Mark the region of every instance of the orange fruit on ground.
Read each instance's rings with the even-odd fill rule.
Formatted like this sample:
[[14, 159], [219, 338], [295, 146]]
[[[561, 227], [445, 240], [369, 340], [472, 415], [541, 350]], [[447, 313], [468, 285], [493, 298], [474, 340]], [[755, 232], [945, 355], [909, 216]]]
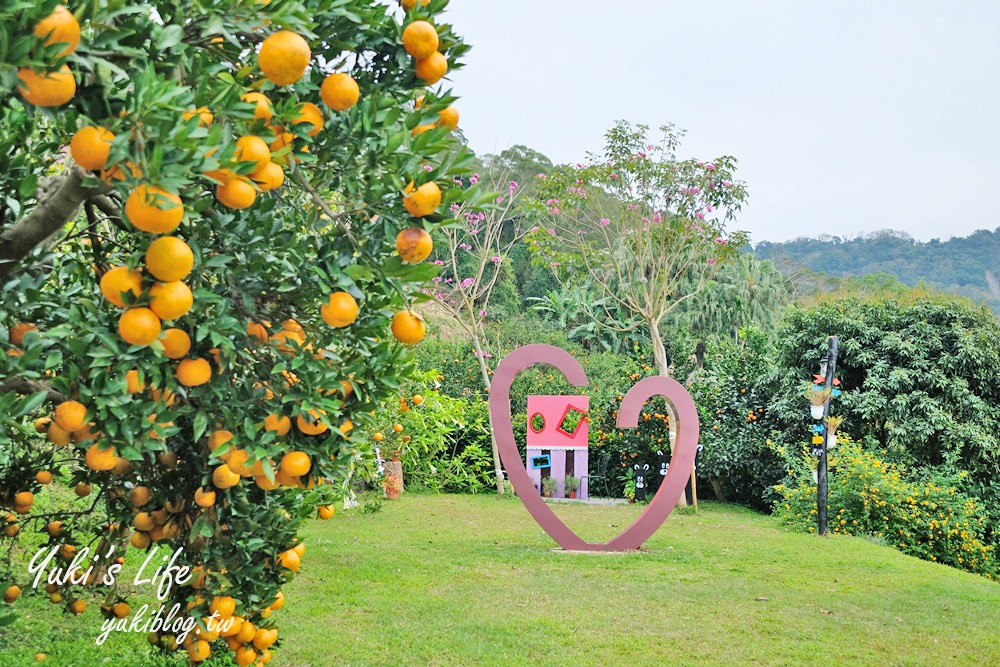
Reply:
[[111, 145], [115, 135], [103, 127], [87, 126], [77, 131], [73, 136], [70, 143], [70, 151], [77, 164], [86, 169], [99, 170], [106, 167]]
[[305, 39], [296, 33], [287, 30], [283, 30], [272, 34], [265, 39], [261, 46], [258, 58], [259, 65], [266, 78], [276, 85], [281, 86], [292, 84], [301, 79], [310, 61], [311, 51]]
[[74, 599], [70, 604], [68, 608], [70, 612], [75, 615], [79, 615], [83, 613], [87, 606], [85, 601], [81, 599]]
[[74, 488], [74, 493], [79, 497], [84, 497], [89, 496], [92, 491], [92, 486], [89, 484], [83, 482], [79, 482]]
[[441, 192], [439, 187], [436, 182], [431, 181], [415, 188], [412, 182], [407, 186], [404, 197], [404, 206], [411, 215], [415, 217], [422, 217], [430, 215], [435, 212], [441, 202]]
[[408, 54], [418, 59], [424, 59], [437, 52], [440, 43], [437, 31], [431, 23], [423, 20], [418, 20], [410, 23], [404, 30], [402, 34], [403, 45]]
[[183, 112], [182, 116], [184, 120], [189, 120], [197, 115], [199, 118], [199, 125], [205, 127], [211, 125], [214, 119], [214, 116], [210, 110], [206, 107], [199, 107], [199, 108]]
[[336, 111], [343, 111], [351, 108], [357, 103], [360, 97], [360, 89], [356, 81], [349, 75], [345, 73], [334, 73], [326, 77], [321, 87], [320, 93], [323, 101], [327, 106]]
[[232, 471], [225, 463], [217, 467], [213, 472], [212, 479], [214, 486], [220, 489], [227, 489], [236, 486], [240, 481], [240, 476]]
[[187, 355], [191, 347], [191, 342], [190, 338], [186, 332], [180, 329], [174, 328], [163, 330], [160, 340], [163, 346], [165, 355], [171, 359], [179, 359]]
[[157, 186], [146, 184], [141, 184], [131, 192], [126, 202], [125, 210], [127, 218], [137, 228], [143, 231], [156, 234], [163, 234], [171, 232], [179, 226], [184, 216], [184, 209], [182, 200], [178, 195]]
[[415, 394], [411, 399], [414, 405], [420, 405], [424, 402], [424, 398], [420, 395], [419, 394]]
[[131, 610], [129, 604], [124, 602], [120, 602], [115, 604], [112, 608], [114, 615], [118, 618], [123, 618], [129, 615]]
[[224, 619], [230, 618], [235, 614], [236, 602], [232, 597], [226, 596], [215, 596], [212, 600], [209, 606], [209, 610], [212, 614]]
[[235, 651], [235, 660], [237, 665], [242, 667], [252, 665], [257, 659], [257, 654], [255, 650], [248, 646], [242, 646]]
[[32, 332], [38, 333], [38, 327], [31, 323], [19, 323], [10, 328], [10, 342], [15, 345], [20, 345], [23, 343], [25, 335]]
[[118, 456], [114, 446], [104, 449], [100, 448], [99, 444], [93, 444], [87, 451], [85, 457], [85, 462], [88, 467], [96, 471], [108, 471], [113, 469], [117, 463]]
[[303, 452], [294, 451], [284, 455], [280, 464], [280, 468], [286, 475], [295, 476], [300, 476], [306, 474], [311, 468], [311, 462], [308, 455]]
[[333, 505], [326, 506], [321, 506], [317, 508], [318, 515], [321, 520], [328, 520], [333, 517], [335, 513], [335, 509]]
[[267, 343], [269, 339], [269, 335], [267, 329], [262, 324], [252, 321], [247, 324], [247, 335], [253, 338], [260, 343]]
[[399, 433], [403, 431], [404, 427], [400, 424], [396, 423], [393, 427], [394, 432]]
[[377, 432], [373, 434], [373, 438], [376, 442], [380, 442], [383, 441], [385, 437], [383, 433], [379, 432]]
[[37, 23], [33, 32], [37, 37], [45, 39], [45, 45], [63, 44], [64, 48], [58, 52], [60, 57], [68, 55], [75, 51], [80, 41], [80, 26], [72, 13], [64, 5], [58, 5], [51, 14]]
[[180, 362], [175, 372], [175, 375], [179, 383], [187, 387], [192, 387], [204, 385], [212, 378], [212, 372], [210, 363], [204, 359], [198, 358], [196, 359], [186, 359]]
[[269, 161], [263, 168], [256, 171], [251, 174], [251, 178], [262, 192], [266, 192], [280, 187], [285, 182], [285, 175], [283, 170], [279, 164]]
[[448, 73], [448, 62], [446, 57], [437, 51], [427, 57], [416, 61], [415, 70], [417, 77], [423, 80], [426, 85], [433, 85], [442, 79]]
[[270, 161], [271, 157], [269, 148], [266, 142], [258, 136], [242, 136], [236, 142], [235, 159], [240, 162], [253, 162], [255, 165], [252, 171], [256, 171], [265, 167]]
[[298, 416], [296, 421], [299, 431], [306, 435], [318, 435], [328, 431], [328, 426], [320, 421], [316, 411], [309, 411], [308, 414], [313, 419], [307, 419], [302, 413]]
[[331, 327], [340, 328], [348, 326], [356, 321], [359, 313], [359, 307], [357, 302], [353, 296], [346, 292], [340, 291], [330, 294], [329, 301], [321, 306], [321, 315], [324, 321]]
[[152, 275], [158, 280], [166, 282], [182, 280], [189, 275], [194, 265], [194, 254], [190, 247], [185, 241], [173, 236], [163, 236], [153, 241], [147, 249], [145, 256], [146, 265]]
[[35, 479], [39, 484], [46, 485], [51, 483], [53, 478], [51, 471], [40, 471], [35, 475]]
[[266, 430], [275, 431], [280, 437], [285, 435], [291, 430], [291, 421], [289, 417], [285, 416], [280, 416], [276, 414], [270, 414], [265, 420], [264, 425]]
[[259, 120], [261, 119], [268, 122], [273, 118], [273, 108], [267, 96], [260, 92], [255, 91], [244, 94], [241, 98], [243, 102], [249, 103], [255, 105], [254, 118]]
[[291, 550], [280, 553], [278, 559], [281, 566], [294, 572], [298, 571], [301, 563], [299, 554]]
[[439, 112], [439, 119], [436, 124], [438, 126], [445, 126], [452, 130], [457, 129], [459, 122], [459, 112], [454, 106], [450, 106]]
[[399, 232], [396, 238], [396, 250], [402, 260], [411, 263], [421, 262], [429, 256], [433, 248], [433, 242], [430, 234], [424, 229], [417, 227], [410, 227]]
[[393, 318], [391, 325], [391, 330], [394, 337], [402, 343], [411, 345], [420, 342], [426, 334], [426, 324], [421, 316], [411, 311], [399, 311]]
[[257, 192], [250, 180], [242, 176], [237, 176], [216, 187], [216, 197], [222, 204], [230, 208], [237, 209], [243, 209], [247, 208], [253, 204], [257, 196]]
[[75, 431], [83, 427], [86, 422], [86, 407], [80, 402], [73, 400], [69, 400], [62, 403], [57, 406], [54, 413], [54, 419], [57, 425], [70, 432]]
[[127, 309], [121, 316], [118, 329], [121, 337], [130, 344], [140, 346], [147, 346], [159, 338], [161, 330], [160, 320], [152, 310], [144, 307]]
[[198, 488], [195, 493], [195, 502], [199, 507], [206, 508], [213, 506], [216, 501], [216, 493], [212, 490], [207, 490], [204, 488]]
[[10, 604], [17, 600], [20, 596], [22, 591], [20, 587], [16, 585], [11, 585], [5, 590], [4, 597], [4, 601], [9, 604]]
[[100, 278], [100, 289], [104, 297], [114, 305], [120, 308], [128, 307], [121, 295], [126, 292], [131, 292], [134, 297], [138, 298], [142, 291], [142, 274], [138, 270], [130, 269], [124, 266], [117, 266], [108, 271]]
[[307, 136], [314, 136], [320, 132], [324, 124], [324, 116], [322, 110], [317, 106], [310, 102], [305, 102], [300, 107], [300, 113], [291, 123], [296, 124], [306, 123], [313, 126], [307, 132]]
[[44, 107], [59, 106], [66, 103], [72, 99], [76, 91], [76, 81], [68, 66], [64, 65], [56, 71], [39, 73], [29, 68], [21, 68], [18, 73], [19, 83], [19, 91], [24, 100], [37, 106]]
[[156, 316], [162, 320], [172, 320], [180, 318], [188, 312], [193, 304], [193, 295], [189, 287], [181, 281], [173, 281], [169, 282], [158, 282], [149, 290], [150, 302], [149, 307]]
[[72, 440], [72, 436], [70, 432], [63, 429], [56, 424], [52, 424], [48, 429], [47, 436], [50, 442], [58, 446], [67, 446]]

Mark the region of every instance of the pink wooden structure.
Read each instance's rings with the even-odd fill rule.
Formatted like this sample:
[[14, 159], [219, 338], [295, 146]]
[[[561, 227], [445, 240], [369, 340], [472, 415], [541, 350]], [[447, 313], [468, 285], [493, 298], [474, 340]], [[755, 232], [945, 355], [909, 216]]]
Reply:
[[[587, 498], [589, 422], [584, 418], [589, 408], [589, 396], [538, 395], [527, 397], [527, 469], [535, 487], [541, 490], [542, 470], [531, 465], [534, 458], [547, 454], [550, 458], [549, 475], [557, 481], [557, 488], [551, 497], [562, 498], [567, 497], [564, 487], [565, 477], [570, 474], [582, 480], [577, 494], [577, 498]], [[565, 430], [562, 423], [575, 412], [580, 417], [572, 432]]]

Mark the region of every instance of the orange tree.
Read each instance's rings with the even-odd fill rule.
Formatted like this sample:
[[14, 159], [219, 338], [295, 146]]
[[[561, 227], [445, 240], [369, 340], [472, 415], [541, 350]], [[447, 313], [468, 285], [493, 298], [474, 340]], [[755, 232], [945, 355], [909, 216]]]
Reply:
[[[0, 7], [0, 458], [0, 539], [5, 540], [0, 576], [8, 603], [31, 584], [10, 565], [15, 539], [39, 532], [64, 566], [86, 548], [183, 549], [178, 564], [194, 568], [194, 578], [169, 594], [191, 618], [234, 617], [238, 633], [220, 637], [204, 628], [185, 637], [153, 634], [150, 641], [170, 650], [182, 645], [195, 662], [228, 645], [239, 665], [267, 661], [275, 646], [280, 587], [298, 569], [305, 545], [295, 537], [302, 522], [317, 512], [327, 519], [351, 468], [371, 457], [370, 448], [351, 433], [381, 401], [396, 394], [409, 369], [407, 349], [424, 337], [424, 323], [411, 308], [436, 267], [411, 255], [407, 243], [417, 228], [431, 233], [465, 195], [452, 185], [465, 174], [469, 157], [449, 135], [458, 117], [440, 81], [468, 49], [440, 17], [448, 0], [389, 5], [371, 0], [213, 0], [131, 3], [126, 0], [82, 0], [64, 8], [51, 0], [13, 0]], [[107, 616], [129, 614], [115, 590], [101, 585], [101, 568], [83, 583], [47, 591], [77, 614], [97, 595]], [[78, 508], [34, 500], [53, 478], [74, 488]]]

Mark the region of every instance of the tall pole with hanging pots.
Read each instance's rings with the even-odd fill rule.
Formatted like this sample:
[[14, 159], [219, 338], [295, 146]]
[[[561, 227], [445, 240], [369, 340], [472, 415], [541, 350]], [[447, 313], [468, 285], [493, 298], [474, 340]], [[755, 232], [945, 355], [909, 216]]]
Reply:
[[830, 398], [833, 388], [838, 352], [838, 336], [830, 336], [826, 362], [824, 388], [827, 398], [823, 405], [822, 439], [817, 470], [817, 499], [818, 531], [821, 536], [828, 535], [828, 448], [826, 419], [830, 413]]

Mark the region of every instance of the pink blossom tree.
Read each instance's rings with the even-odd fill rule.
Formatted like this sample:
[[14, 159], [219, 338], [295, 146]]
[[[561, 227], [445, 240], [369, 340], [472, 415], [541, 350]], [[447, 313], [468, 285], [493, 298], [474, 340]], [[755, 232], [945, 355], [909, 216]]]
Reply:
[[[458, 324], [472, 342], [476, 359], [481, 372], [484, 390], [489, 392], [491, 371], [489, 360], [493, 357], [484, 327], [494, 289], [500, 279], [511, 248], [529, 232], [518, 225], [518, 207], [523, 191], [519, 184], [509, 178], [507, 171], [498, 171], [482, 177], [475, 173], [469, 181], [493, 193], [486, 199], [486, 205], [453, 205], [451, 210], [459, 223], [439, 229], [439, 251], [434, 263], [441, 266], [441, 273], [433, 278], [434, 286], [426, 290], [426, 294], [439, 304], [446, 314]], [[502, 466], [495, 440], [492, 445], [498, 492], [504, 493]]]

